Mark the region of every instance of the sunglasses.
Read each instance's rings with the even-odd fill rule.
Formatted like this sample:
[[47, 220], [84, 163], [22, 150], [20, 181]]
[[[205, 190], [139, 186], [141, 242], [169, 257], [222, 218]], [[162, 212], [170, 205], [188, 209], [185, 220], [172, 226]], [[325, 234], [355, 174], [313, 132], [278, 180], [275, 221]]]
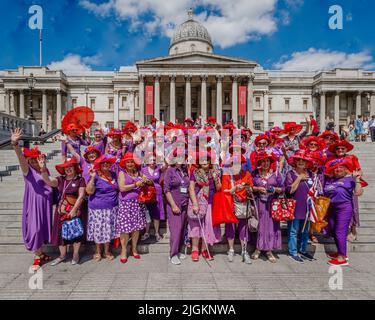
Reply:
[[269, 144], [266, 142], [262, 142], [264, 143], [260, 142], [259, 141], [258, 145], [264, 146]]
[[315, 146], [316, 147], [319, 145], [316, 143], [309, 143], [309, 146], [314, 147]]
[[111, 165], [112, 163], [108, 161], [106, 162], [102, 162], [102, 164], [107, 165]]

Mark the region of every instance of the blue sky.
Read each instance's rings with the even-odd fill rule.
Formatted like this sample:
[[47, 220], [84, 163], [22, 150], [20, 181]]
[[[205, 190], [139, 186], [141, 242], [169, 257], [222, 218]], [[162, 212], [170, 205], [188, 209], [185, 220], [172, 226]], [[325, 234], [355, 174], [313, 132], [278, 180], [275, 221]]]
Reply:
[[[0, 57], [0, 70], [14, 68], [20, 65], [37, 65], [39, 61], [38, 31], [28, 29], [29, 7], [34, 4], [42, 5], [44, 12], [44, 65], [67, 70], [117, 70], [122, 66], [134, 65], [137, 60], [166, 55], [174, 27], [186, 19], [186, 12], [189, 7], [193, 7], [196, 18], [208, 28], [215, 45], [215, 53], [231, 56], [241, 57], [256, 61], [266, 69], [301, 70], [318, 70], [339, 67], [358, 67], [375, 70], [375, 38], [372, 33], [375, 28], [375, 1], [370, 0], [182, 0], [5, 0], [1, 0], [0, 24], [3, 31], [0, 35], [1, 50]], [[327, 26], [330, 16], [328, 12], [330, 5], [340, 5], [343, 10], [343, 30], [332, 30]]]

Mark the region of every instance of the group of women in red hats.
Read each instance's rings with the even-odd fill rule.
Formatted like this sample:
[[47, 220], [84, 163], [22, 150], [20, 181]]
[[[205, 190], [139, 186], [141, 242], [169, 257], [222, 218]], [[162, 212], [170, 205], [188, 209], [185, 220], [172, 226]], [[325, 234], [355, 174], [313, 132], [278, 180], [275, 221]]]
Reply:
[[[55, 167], [60, 176], [52, 177], [41, 152], [36, 149], [21, 149], [18, 145], [22, 132], [17, 129], [12, 134], [12, 144], [19, 159], [25, 182], [25, 192], [23, 214], [23, 236], [26, 248], [35, 253], [34, 270], [52, 259], [42, 251], [44, 243], [59, 246], [60, 254], [50, 265], [57, 265], [67, 259], [67, 245], [73, 245], [72, 265], [80, 262], [80, 245], [84, 242], [95, 242], [94, 260], [114, 260], [113, 247], [121, 247], [119, 262], [126, 263], [129, 257], [140, 259], [137, 247], [138, 242], [153, 239], [157, 242], [169, 237], [171, 264], [180, 265], [190, 247], [192, 261], [198, 261], [202, 257], [207, 260], [214, 260], [212, 247], [223, 240], [228, 244], [228, 262], [236, 261], [235, 242], [237, 234], [241, 245], [241, 260], [248, 265], [265, 253], [267, 260], [273, 263], [278, 261], [275, 251], [283, 250], [282, 227], [287, 224], [287, 240], [288, 256], [298, 264], [316, 260], [310, 251], [307, 243], [320, 241], [322, 235], [333, 238], [338, 252], [328, 253], [330, 265], [348, 265], [347, 238], [355, 240], [359, 223], [358, 199], [366, 185], [358, 159], [350, 153], [354, 146], [347, 141], [341, 139], [332, 131], [311, 134], [299, 124], [291, 122], [254, 137], [250, 129], [243, 127], [239, 128], [232, 122], [220, 127], [212, 116], [202, 126], [187, 118], [183, 124], [164, 124], [153, 118], [148, 126], [142, 128], [129, 121], [123, 129], [112, 129], [106, 136], [101, 129], [95, 129], [93, 141], [87, 134], [84, 139], [75, 125], [70, 125], [62, 142], [63, 163]], [[145, 135], [138, 132], [145, 131], [153, 138], [146, 148], [151, 148], [151, 154], [145, 151]], [[160, 230], [164, 219], [169, 232], [163, 235]], [[153, 221], [154, 233], [150, 230]], [[81, 146], [87, 148], [81, 153]], [[255, 248], [249, 254], [249, 247]]]

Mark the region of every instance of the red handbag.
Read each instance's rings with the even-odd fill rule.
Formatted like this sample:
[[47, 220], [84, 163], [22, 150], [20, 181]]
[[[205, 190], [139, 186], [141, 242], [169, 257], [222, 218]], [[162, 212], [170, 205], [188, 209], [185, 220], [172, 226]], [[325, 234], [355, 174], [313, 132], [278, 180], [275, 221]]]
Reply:
[[239, 222], [237, 218], [234, 213], [234, 203], [232, 195], [223, 191], [219, 191], [214, 194], [212, 208], [212, 224], [215, 226], [224, 223], [237, 223]]
[[142, 188], [139, 194], [138, 199], [140, 203], [151, 203], [156, 202], [156, 188], [153, 186], [155, 185], [147, 185], [143, 187]]
[[276, 221], [289, 221], [294, 220], [294, 216], [296, 204], [296, 200], [292, 199], [280, 198], [282, 199], [275, 199], [272, 201], [271, 208], [272, 219]]

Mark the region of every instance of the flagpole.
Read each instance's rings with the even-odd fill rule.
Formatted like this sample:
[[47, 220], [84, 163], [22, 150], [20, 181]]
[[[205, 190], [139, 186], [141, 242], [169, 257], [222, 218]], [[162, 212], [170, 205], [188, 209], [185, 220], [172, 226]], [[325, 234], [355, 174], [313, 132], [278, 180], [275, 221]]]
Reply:
[[40, 66], [42, 66], [42, 29], [40, 29], [40, 40], [39, 38], [40, 46]]

